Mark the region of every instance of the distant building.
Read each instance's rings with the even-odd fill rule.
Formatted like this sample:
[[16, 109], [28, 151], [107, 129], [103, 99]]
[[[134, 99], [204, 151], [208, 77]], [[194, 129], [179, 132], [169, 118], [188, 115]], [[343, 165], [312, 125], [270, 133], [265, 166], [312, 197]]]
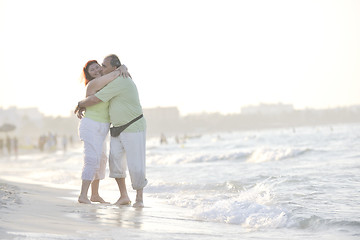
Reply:
[[349, 109], [351, 112], [356, 113], [360, 113], [360, 105], [352, 105], [354, 106], [350, 106]]
[[179, 111], [177, 107], [158, 107], [154, 108], [147, 108], [143, 109], [143, 112], [146, 119], [147, 125], [147, 135], [150, 136], [154, 135], [158, 135], [161, 133], [163, 133], [167, 135], [170, 134], [179, 129], [180, 117]]
[[178, 121], [180, 117], [179, 111], [177, 107], [157, 107], [155, 108], [145, 108], [143, 111], [146, 118], [152, 121]]
[[262, 104], [254, 106], [250, 106], [242, 107], [241, 110], [241, 114], [250, 115], [258, 114], [265, 115], [274, 115], [286, 113], [290, 113], [294, 111], [293, 105], [291, 104], [285, 104], [279, 103], [277, 104]]
[[6, 123], [12, 124], [18, 127], [21, 127], [29, 121], [34, 123], [39, 127], [41, 127], [43, 122], [43, 114], [39, 112], [39, 111], [36, 107], [30, 108], [25, 108], [9, 107], [8, 109], [4, 109], [0, 108], [0, 125], [2, 125]]

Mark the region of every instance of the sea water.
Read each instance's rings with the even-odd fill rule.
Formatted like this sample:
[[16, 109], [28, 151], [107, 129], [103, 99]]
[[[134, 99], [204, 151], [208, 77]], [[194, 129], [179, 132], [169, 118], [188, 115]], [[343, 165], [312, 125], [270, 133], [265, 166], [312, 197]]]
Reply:
[[[257, 130], [235, 132], [222, 132], [188, 137], [178, 144], [174, 138], [169, 138], [167, 144], [161, 144], [158, 138], [148, 139], [147, 144], [147, 176], [149, 183], [145, 190], [145, 204], [147, 198], [157, 199], [166, 205], [165, 209], [179, 209], [184, 226], [203, 226], [215, 239], [360, 239], [360, 124], [355, 124]], [[1, 159], [0, 164], [2, 176], [9, 179], [16, 178], [26, 182], [61, 185], [74, 189], [79, 189], [82, 161], [82, 151], [80, 147], [64, 153], [60, 151], [50, 154], [40, 154], [22, 155], [17, 158]], [[165, 239], [187, 239], [180, 231], [166, 235]], [[101, 185], [101, 189], [116, 192], [115, 182], [108, 182]]]

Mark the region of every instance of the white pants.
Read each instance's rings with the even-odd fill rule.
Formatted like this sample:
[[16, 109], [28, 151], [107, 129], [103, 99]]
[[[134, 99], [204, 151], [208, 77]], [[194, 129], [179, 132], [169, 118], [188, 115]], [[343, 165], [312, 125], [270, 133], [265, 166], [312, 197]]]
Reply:
[[106, 147], [105, 139], [108, 133], [109, 129], [109, 123], [104, 123], [95, 121], [88, 118], [82, 118], [79, 125], [79, 135], [81, 140], [84, 144], [84, 163], [82, 173], [82, 180], [105, 179], [105, 174], [107, 158], [105, 153]]
[[146, 172], [145, 156], [146, 146], [146, 139], [145, 132], [134, 132], [129, 133], [127, 132], [123, 132], [117, 137], [111, 137], [110, 146], [110, 155], [109, 160], [110, 178], [125, 178], [126, 174], [127, 166], [129, 172], [132, 184], [133, 189], [138, 190], [143, 189], [147, 185]]

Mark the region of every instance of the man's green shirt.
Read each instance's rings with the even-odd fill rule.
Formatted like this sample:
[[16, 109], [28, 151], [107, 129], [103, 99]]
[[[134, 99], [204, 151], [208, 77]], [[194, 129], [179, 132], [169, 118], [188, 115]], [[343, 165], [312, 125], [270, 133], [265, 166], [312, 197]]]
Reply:
[[[95, 96], [104, 102], [110, 101], [109, 108], [110, 122], [115, 126], [119, 126], [124, 125], [129, 122], [143, 113], [142, 110], [136, 85], [131, 78], [125, 78], [121, 76], [117, 78], [105, 86], [105, 87], [95, 94]], [[134, 123], [124, 130], [124, 132], [137, 132], [146, 130], [146, 122], [144, 117]]]

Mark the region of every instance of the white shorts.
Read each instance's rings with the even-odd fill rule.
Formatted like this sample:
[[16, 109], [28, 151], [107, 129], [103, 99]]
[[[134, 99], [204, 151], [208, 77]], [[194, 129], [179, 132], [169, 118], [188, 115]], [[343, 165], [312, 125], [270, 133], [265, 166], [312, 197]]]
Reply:
[[82, 118], [79, 125], [79, 135], [81, 140], [84, 144], [84, 163], [82, 173], [82, 180], [105, 179], [105, 174], [107, 159], [105, 151], [106, 151], [106, 145], [105, 140], [109, 130], [109, 123], [104, 123], [95, 121], [88, 118]]
[[125, 178], [126, 174], [127, 166], [131, 180], [133, 189], [138, 190], [143, 189], [147, 185], [146, 172], [145, 154], [146, 148], [146, 139], [145, 132], [123, 132], [117, 137], [111, 137], [110, 146], [110, 155], [109, 160], [110, 178]]

